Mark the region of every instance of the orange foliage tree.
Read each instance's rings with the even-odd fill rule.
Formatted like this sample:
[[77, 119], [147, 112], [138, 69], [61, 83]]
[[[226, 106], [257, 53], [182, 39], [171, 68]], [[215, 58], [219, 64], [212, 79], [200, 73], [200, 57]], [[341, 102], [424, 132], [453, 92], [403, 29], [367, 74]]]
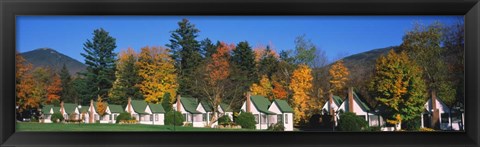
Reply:
[[261, 79], [260, 79], [259, 83], [253, 83], [251, 87], [250, 86], [250, 91], [251, 91], [253, 95], [259, 95], [267, 97], [268, 97], [270, 100], [272, 96], [272, 92], [273, 88], [271, 83], [269, 79], [266, 75], [262, 75]]
[[286, 99], [288, 95], [288, 93], [286, 89], [280, 82], [274, 81], [273, 83], [273, 87], [274, 87], [272, 91], [273, 95], [275, 99]]
[[205, 73], [203, 77], [202, 75], [198, 82], [203, 85], [199, 86], [203, 94], [206, 98], [205, 99], [208, 104], [212, 106], [213, 110], [213, 115], [210, 119], [209, 127], [218, 119], [217, 117], [218, 107], [224, 98], [229, 86], [231, 85], [231, 81], [229, 80], [230, 72], [230, 62], [229, 64], [230, 56], [230, 52], [235, 48], [235, 44], [228, 44], [221, 42], [217, 48], [216, 53], [212, 54], [211, 58], [206, 61], [203, 69], [201, 66], [197, 72], [201, 73]]
[[31, 70], [32, 65], [26, 62], [26, 61], [20, 54], [16, 53], [16, 76], [15, 74], [16, 80], [16, 105], [20, 107], [19, 108], [18, 111], [21, 112], [27, 109], [32, 108], [36, 108], [40, 107], [41, 97], [35, 96], [34, 90], [35, 82], [31, 73], [28, 72]]
[[294, 121], [297, 124], [305, 123], [308, 118], [310, 111], [311, 103], [310, 103], [313, 99], [311, 98], [312, 86], [313, 78], [311, 73], [312, 71], [307, 65], [301, 64], [292, 74], [291, 80], [290, 87], [293, 93], [293, 97]]
[[97, 108], [96, 109], [97, 113], [101, 116], [105, 115], [106, 109], [107, 109], [107, 105], [100, 96], [98, 96], [96, 104]]
[[54, 74], [53, 78], [52, 76], [52, 81], [47, 87], [47, 97], [46, 104], [51, 104], [53, 102], [59, 102], [61, 97], [59, 95], [63, 88], [62, 88], [60, 76], [58, 74]]

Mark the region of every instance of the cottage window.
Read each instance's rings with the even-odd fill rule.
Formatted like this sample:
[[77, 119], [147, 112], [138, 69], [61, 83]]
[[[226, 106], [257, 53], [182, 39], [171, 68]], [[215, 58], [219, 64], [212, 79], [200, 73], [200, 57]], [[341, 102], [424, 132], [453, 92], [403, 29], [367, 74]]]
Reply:
[[282, 114], [278, 114], [277, 117], [277, 123], [279, 123], [283, 121], [282, 115], [283, 116]]
[[153, 121], [153, 115], [148, 116], [150, 117], [150, 121]]
[[183, 115], [184, 120], [188, 122], [187, 115], [186, 113], [184, 114]]
[[285, 124], [288, 124], [288, 114], [285, 114]]
[[256, 114], [254, 115], [256, 124], [259, 124], [259, 114]]
[[441, 116], [441, 123], [449, 123], [449, 117], [447, 113], [442, 113]]
[[202, 113], [203, 121], [207, 121], [207, 114], [205, 112], [203, 115]]
[[262, 116], [261, 121], [262, 124], [266, 124], [267, 116], [268, 115], [263, 114], [265, 115], [260, 115]]
[[452, 119], [451, 117], [452, 121], [452, 123], [457, 123], [461, 122], [461, 117], [462, 117], [461, 113], [457, 113], [459, 112], [455, 113], [452, 113], [451, 115]]

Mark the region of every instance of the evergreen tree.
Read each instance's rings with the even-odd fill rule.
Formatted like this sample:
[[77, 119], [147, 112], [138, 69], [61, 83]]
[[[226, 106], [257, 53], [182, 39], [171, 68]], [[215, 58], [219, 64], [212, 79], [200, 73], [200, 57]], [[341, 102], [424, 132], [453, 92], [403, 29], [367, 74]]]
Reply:
[[198, 35], [199, 30], [195, 28], [195, 25], [191, 24], [188, 19], [182, 19], [178, 24], [179, 28], [172, 32], [170, 42], [170, 44], [165, 45], [171, 49], [171, 55], [175, 62], [175, 66], [178, 72], [179, 85], [179, 92], [191, 95], [196, 95], [194, 88], [195, 77], [194, 73], [200, 62], [201, 62], [200, 45], [196, 38]]
[[61, 100], [62, 100], [66, 102], [72, 102], [76, 103], [77, 102], [73, 94], [73, 90], [71, 82], [72, 82], [72, 78], [70, 74], [68, 69], [64, 63], [62, 67], [62, 68], [59, 73], [61, 81], [62, 90], [60, 94]]
[[165, 111], [165, 112], [169, 112], [173, 110], [171, 101], [171, 97], [170, 93], [165, 93], [163, 97], [162, 103], [161, 103]]
[[[231, 62], [234, 69], [235, 67], [235, 71], [236, 72], [232, 73], [232, 79], [233, 77], [236, 82], [239, 82], [245, 90], [247, 90], [249, 85], [251, 85], [257, 79], [256, 70], [255, 56], [253, 51], [246, 40], [237, 44], [236, 48], [232, 51]], [[245, 91], [244, 92], [241, 93], [245, 93]]]
[[137, 61], [137, 56], [135, 52], [132, 48], [127, 48], [129, 49], [123, 51], [118, 55], [118, 59], [116, 65], [116, 79], [114, 83], [112, 88], [109, 93], [110, 103], [122, 105], [126, 106], [128, 98], [137, 99], [143, 99], [142, 95], [139, 89], [136, 85], [140, 83], [141, 78], [138, 75], [138, 68], [135, 64]]
[[201, 46], [201, 52], [204, 58], [210, 58], [215, 52], [216, 54], [216, 51], [217, 45], [213, 44], [209, 38], [205, 38], [207, 39], [202, 40], [200, 44]]
[[116, 47], [116, 39], [110, 36], [109, 33], [102, 28], [94, 30], [94, 31], [92, 40], [87, 40], [84, 44], [84, 48], [83, 48], [86, 53], [80, 53], [85, 59], [85, 63], [87, 66], [87, 71], [83, 74], [88, 82], [88, 88], [91, 94], [86, 98], [91, 99], [98, 97], [107, 98], [108, 92], [112, 86], [113, 81], [115, 81], [115, 58], [116, 54], [113, 52]]
[[270, 48], [268, 45], [262, 55], [258, 64], [258, 75], [266, 75], [269, 77], [270, 77], [276, 72], [278, 65], [278, 61], [276, 55]]

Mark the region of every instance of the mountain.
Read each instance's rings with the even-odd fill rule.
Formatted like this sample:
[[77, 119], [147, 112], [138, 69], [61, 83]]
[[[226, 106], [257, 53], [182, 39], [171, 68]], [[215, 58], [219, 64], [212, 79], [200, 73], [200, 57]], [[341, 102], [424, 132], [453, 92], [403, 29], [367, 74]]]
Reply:
[[40, 67], [49, 67], [58, 72], [62, 69], [64, 63], [72, 76], [76, 75], [77, 72], [84, 71], [86, 70], [86, 65], [76, 60], [53, 49], [49, 48], [40, 48], [34, 50], [22, 53], [21, 54], [26, 60], [28, 62], [32, 64], [33, 68]]

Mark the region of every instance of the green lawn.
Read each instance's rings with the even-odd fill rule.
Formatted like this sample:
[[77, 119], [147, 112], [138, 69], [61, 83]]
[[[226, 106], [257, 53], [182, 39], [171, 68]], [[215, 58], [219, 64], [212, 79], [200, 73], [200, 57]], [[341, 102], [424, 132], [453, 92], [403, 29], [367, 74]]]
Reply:
[[[149, 131], [174, 131], [174, 127], [170, 125], [164, 126], [166, 125], [153, 125], [131, 124], [74, 124], [52, 123], [34, 123], [16, 122], [16, 131], [30, 132], [31, 131], [54, 132], [87, 131], [109, 132], [116, 131], [142, 131], [140, 132]], [[205, 128], [183, 127], [176, 126], [175, 131], [252, 131], [254, 130], [240, 129], [225, 129]]]

